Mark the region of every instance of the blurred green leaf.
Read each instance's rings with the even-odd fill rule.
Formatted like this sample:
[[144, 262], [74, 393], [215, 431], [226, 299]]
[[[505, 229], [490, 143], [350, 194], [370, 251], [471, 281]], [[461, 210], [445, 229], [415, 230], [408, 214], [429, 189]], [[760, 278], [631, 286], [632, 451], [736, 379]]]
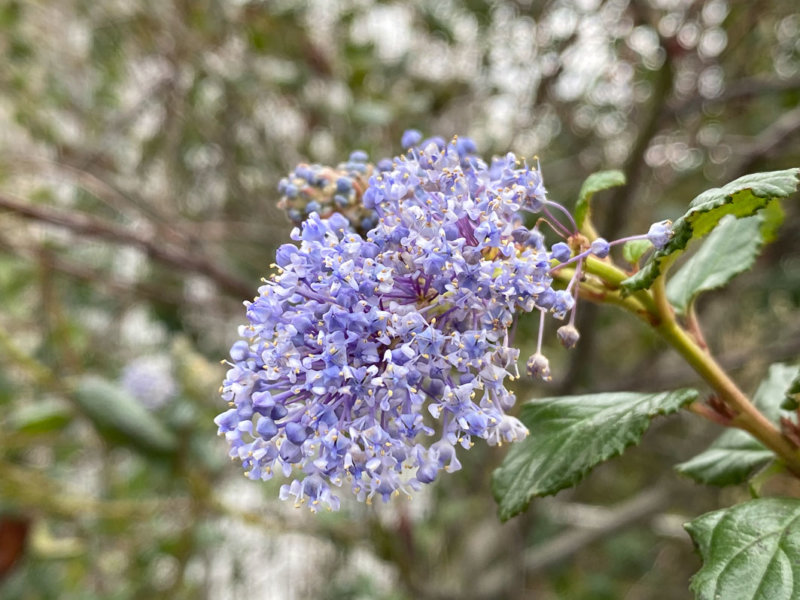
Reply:
[[724, 216], [730, 214], [738, 218], [752, 215], [767, 206], [772, 199], [787, 197], [796, 191], [799, 183], [800, 169], [795, 168], [786, 170], [746, 175], [720, 188], [714, 188], [701, 194], [691, 202], [689, 210], [673, 224], [673, 237], [664, 248], [656, 251], [645, 266], [637, 273], [623, 282], [622, 286], [625, 291], [630, 292], [649, 288], [658, 276], [666, 270], [683, 251], [691, 240], [701, 238], [713, 230]]
[[78, 383], [75, 393], [77, 403], [96, 428], [108, 441], [129, 446], [144, 453], [167, 454], [173, 452], [177, 446], [177, 437], [127, 392], [114, 383], [97, 376], [85, 376]]
[[765, 243], [772, 243], [777, 237], [779, 228], [783, 224], [785, 217], [785, 212], [779, 199], [775, 199], [770, 202], [767, 205], [759, 214], [762, 218], [761, 237]]
[[619, 186], [625, 185], [626, 181], [624, 173], [618, 170], [609, 170], [592, 173], [584, 182], [579, 193], [579, 197], [575, 206], [574, 215], [577, 225], [579, 229], [583, 227], [584, 223], [590, 214], [590, 203], [594, 194], [600, 191]]
[[753, 471], [770, 461], [774, 456], [773, 452], [768, 449], [745, 432], [731, 429], [723, 433], [710, 445], [708, 449], [690, 460], [675, 466], [676, 470], [700, 482], [712, 485], [723, 486], [737, 484], [746, 481]]
[[32, 434], [43, 434], [62, 430], [73, 420], [73, 414], [69, 407], [56, 400], [42, 400], [26, 404], [20, 407], [11, 414], [10, 419], [11, 428], [21, 433]]
[[791, 600], [800, 597], [800, 500], [784, 498], [768, 498], [754, 500], [729, 508], [708, 513], [685, 525], [703, 559], [703, 566], [691, 580], [691, 587], [698, 600]]
[[789, 386], [786, 392], [785, 397], [781, 405], [782, 409], [789, 411], [797, 410], [800, 406], [800, 369]]
[[654, 247], [649, 240], [631, 240], [624, 244], [622, 252], [624, 260], [633, 265], [637, 264], [644, 254]]
[[530, 430], [529, 436], [522, 442], [513, 445], [503, 463], [493, 474], [492, 489], [499, 506], [499, 517], [504, 521], [525, 510], [533, 497], [549, 495], [576, 484], [596, 465], [623, 452], [626, 447], [638, 443], [654, 417], [674, 412], [696, 399], [699, 393], [691, 388], [652, 394], [624, 392], [545, 398], [526, 403], [522, 408], [520, 419]]
[[[729, 429], [724, 432], [702, 453], [687, 461], [675, 466], [677, 471], [702, 483], [721, 486], [743, 483], [756, 470], [774, 458], [774, 454], [749, 434], [739, 429]], [[797, 367], [783, 364], [772, 364], [766, 378], [762, 381], [753, 398], [753, 403], [771, 422], [778, 423], [780, 416], [780, 405], [785, 396], [785, 392], [799, 372]]]

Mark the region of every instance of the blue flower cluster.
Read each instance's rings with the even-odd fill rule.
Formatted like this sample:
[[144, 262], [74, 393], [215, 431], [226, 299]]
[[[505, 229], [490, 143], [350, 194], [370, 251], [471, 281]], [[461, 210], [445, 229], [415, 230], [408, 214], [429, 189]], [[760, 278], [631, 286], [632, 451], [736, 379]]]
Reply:
[[[574, 220], [562, 206], [547, 199], [541, 173], [510, 154], [487, 163], [475, 155], [475, 144], [467, 138], [423, 140], [413, 129], [402, 136], [406, 154], [370, 165], [364, 152], [356, 152], [338, 168], [301, 164], [280, 184], [281, 204], [295, 223], [291, 243], [278, 248], [274, 273], [259, 290], [259, 296], [246, 304], [248, 324], [241, 327], [221, 393], [230, 408], [214, 420], [230, 445], [230, 457], [241, 460], [248, 478], [267, 480], [277, 471], [293, 480], [281, 488], [281, 497], [313, 508], [339, 508], [338, 488], [349, 487], [356, 498], [370, 502], [376, 495], [385, 501], [402, 492], [408, 494], [437, 478], [439, 472], [459, 469], [456, 446], [468, 448], [479, 438], [494, 446], [526, 437], [528, 431], [520, 421], [505, 413], [516, 401], [504, 382], [518, 378], [518, 350], [511, 346], [510, 331], [518, 313], [539, 310], [540, 322], [537, 350], [526, 363], [529, 376], [550, 380], [549, 360], [541, 353], [545, 316], [570, 319], [556, 334], [563, 345], [572, 348], [581, 337], [574, 326], [576, 298], [584, 262], [590, 254], [603, 260], [614, 246], [633, 239], [647, 239], [660, 248], [671, 236], [670, 222], [653, 224], [648, 234], [613, 241], [597, 238], [590, 243], [578, 233]], [[523, 226], [520, 214], [535, 213], [565, 240], [546, 247], [541, 231]], [[570, 264], [573, 268], [566, 290], [552, 287], [554, 272]], [[551, 210], [566, 214], [570, 224], [560, 223]]]
[[340, 506], [336, 488], [348, 487], [360, 501], [410, 492], [436, 479], [439, 472], [459, 469], [455, 447], [469, 448], [477, 438], [494, 445], [522, 439], [528, 432], [521, 422], [505, 413], [516, 401], [504, 383], [517, 377], [518, 350], [509, 345], [509, 330], [516, 314], [536, 309], [563, 318], [575, 303], [572, 291], [552, 289], [550, 272], [552, 256], [539, 230], [522, 227], [520, 211], [538, 212], [547, 202], [540, 172], [519, 162], [513, 154], [484, 163], [470, 139], [422, 140], [415, 131], [403, 136], [408, 152], [373, 169], [361, 198], [364, 208], [373, 213], [375, 226], [362, 236], [339, 212], [324, 218], [314, 211], [291, 235], [295, 243], [279, 247], [274, 273], [259, 290], [259, 296], [246, 304], [248, 324], [241, 327], [221, 393], [230, 408], [214, 420], [230, 445], [230, 456], [241, 461], [249, 479], [270, 479], [276, 471], [294, 480], [281, 488], [281, 496], [316, 509]]

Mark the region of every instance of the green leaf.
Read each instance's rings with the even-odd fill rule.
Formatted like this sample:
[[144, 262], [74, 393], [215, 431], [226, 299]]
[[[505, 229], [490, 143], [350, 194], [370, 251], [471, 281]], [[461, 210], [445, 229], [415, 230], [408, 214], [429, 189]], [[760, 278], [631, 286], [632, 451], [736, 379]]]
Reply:
[[[686, 462], [676, 465], [676, 470], [702, 483], [721, 486], [738, 484], [747, 480], [753, 472], [774, 458], [774, 454], [749, 434], [739, 429], [727, 429], [705, 451]], [[781, 417], [780, 405], [787, 388], [798, 374], [798, 367], [773, 363], [766, 378], [762, 381], [753, 398], [754, 405], [771, 421], [777, 423]]]
[[691, 589], [695, 592], [697, 600], [792, 600], [800, 597], [800, 500], [785, 498], [767, 498], [754, 500], [729, 508], [708, 513], [685, 525], [703, 559], [703, 566], [691, 581]]
[[668, 298], [677, 312], [684, 314], [699, 293], [722, 287], [737, 275], [750, 269], [757, 257], [763, 244], [761, 229], [764, 220], [760, 215], [739, 219], [728, 214], [711, 233], [695, 255], [669, 280], [667, 288]]
[[763, 218], [761, 230], [761, 236], [765, 243], [772, 243], [777, 237], [778, 231], [785, 218], [785, 212], [779, 200], [773, 200], [759, 213]]
[[21, 433], [32, 434], [44, 434], [62, 430], [70, 423], [73, 417], [69, 407], [56, 400], [44, 400], [24, 405], [12, 413], [10, 420], [11, 428]]
[[166, 454], [173, 452], [177, 446], [177, 440], [174, 434], [127, 392], [114, 383], [96, 376], [86, 376], [79, 381], [74, 394], [75, 400], [85, 414], [92, 422], [97, 430], [110, 442], [127, 445], [145, 453]]
[[549, 495], [576, 484], [597, 464], [621, 453], [626, 447], [638, 443], [654, 417], [674, 412], [697, 398], [699, 392], [689, 389], [650, 394], [625, 392], [546, 398], [526, 403], [522, 408], [520, 418], [530, 431], [529, 437], [512, 447], [503, 463], [493, 474], [492, 489], [499, 506], [499, 517], [504, 521], [525, 510], [533, 497]]
[[623, 246], [622, 254], [625, 261], [633, 265], [637, 264], [644, 254], [653, 248], [653, 244], [649, 240], [643, 239], [627, 241]]
[[580, 191], [578, 200], [575, 207], [574, 214], [577, 226], [581, 230], [590, 212], [590, 205], [591, 199], [595, 193], [614, 187], [621, 186], [627, 182], [624, 173], [618, 170], [608, 170], [594, 173], [587, 177], [582, 186]]
[[793, 411], [800, 408], [800, 369], [798, 369], [797, 375], [792, 381], [786, 391], [784, 399], [781, 404], [781, 408], [788, 411]]
[[645, 266], [633, 276], [623, 281], [622, 286], [627, 293], [649, 288], [658, 276], [667, 270], [692, 239], [700, 239], [714, 229], [723, 216], [731, 214], [738, 218], [750, 216], [767, 206], [771, 200], [788, 196], [796, 191], [799, 183], [800, 169], [794, 168], [787, 170], [753, 174], [742, 177], [722, 187], [708, 190], [693, 200], [688, 211], [672, 225], [673, 236], [664, 248], [656, 251]]
[[702, 483], [719, 486], [733, 485], [745, 482], [754, 471], [774, 458], [774, 453], [757, 441], [744, 431], [731, 429], [724, 432], [703, 452], [690, 460], [675, 466], [677, 471]]

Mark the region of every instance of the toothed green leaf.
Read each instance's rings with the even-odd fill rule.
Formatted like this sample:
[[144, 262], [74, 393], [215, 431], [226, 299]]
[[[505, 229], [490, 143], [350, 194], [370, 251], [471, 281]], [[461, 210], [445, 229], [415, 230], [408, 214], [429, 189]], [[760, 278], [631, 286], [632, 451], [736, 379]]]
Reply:
[[649, 288], [658, 276], [666, 271], [674, 261], [693, 239], [700, 239], [712, 231], [723, 217], [730, 214], [738, 218], [750, 216], [767, 206], [773, 199], [787, 197], [796, 191], [799, 183], [800, 169], [795, 168], [787, 170], [753, 174], [742, 177], [722, 187], [708, 190], [693, 200], [688, 211], [672, 225], [673, 236], [664, 248], [656, 251], [642, 269], [622, 283], [623, 289], [628, 293]]
[[499, 506], [499, 517], [504, 521], [525, 510], [533, 497], [549, 495], [576, 484], [596, 465], [623, 452], [625, 448], [638, 443], [654, 417], [674, 412], [697, 398], [699, 392], [689, 389], [675, 391], [649, 394], [624, 392], [547, 398], [532, 401], [522, 407], [520, 418], [530, 431], [529, 436], [523, 441], [513, 445], [501, 466], [493, 474], [492, 489]]

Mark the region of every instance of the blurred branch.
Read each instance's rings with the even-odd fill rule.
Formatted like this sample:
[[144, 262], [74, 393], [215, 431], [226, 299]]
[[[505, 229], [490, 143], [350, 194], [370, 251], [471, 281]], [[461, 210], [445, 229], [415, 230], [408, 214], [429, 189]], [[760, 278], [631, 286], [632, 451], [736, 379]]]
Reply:
[[[103, 203], [122, 214], [133, 215], [129, 207], [133, 207], [138, 215], [143, 215], [150, 221], [163, 228], [163, 234], [169, 235], [171, 241], [187, 243], [188, 239], [184, 232], [175, 227], [174, 216], [170, 217], [162, 213], [149, 203], [125, 193], [99, 176], [91, 172], [84, 166], [79, 166], [65, 162], [29, 156], [13, 155], [3, 158], [5, 162], [16, 170], [30, 170], [40, 177], [45, 169], [54, 170], [71, 178], [79, 186], [83, 188]], [[82, 165], [94, 164], [97, 155], [91, 156], [79, 156], [79, 151], [75, 150], [61, 152], [65, 157], [70, 157]]]
[[800, 131], [800, 106], [783, 114], [759, 134], [750, 142], [735, 150], [740, 156], [738, 160], [732, 159], [727, 170], [731, 178], [746, 174], [753, 170], [760, 160], [773, 154], [793, 136]]
[[[47, 259], [49, 267], [58, 272], [71, 277], [89, 282], [100, 287], [105, 288], [111, 293], [122, 298], [129, 300], [133, 297], [143, 298], [177, 306], [185, 301], [182, 295], [162, 286], [151, 285], [144, 282], [126, 283], [115, 279], [111, 274], [94, 269], [88, 268], [80, 264], [65, 260], [59, 257], [52, 252], [48, 252]], [[0, 249], [4, 249], [15, 255], [24, 257], [30, 260], [36, 260], [39, 255], [35, 249], [13, 244], [0, 236]]]
[[[663, 485], [645, 490], [633, 498], [620, 503], [605, 511], [598, 511], [597, 507], [590, 507], [589, 511], [591, 519], [582, 516], [578, 507], [573, 507], [573, 519], [578, 524], [578, 528], [570, 530], [536, 547], [525, 555], [525, 566], [527, 573], [532, 574], [543, 571], [577, 553], [593, 542], [608, 537], [649, 517], [667, 506], [671, 498], [671, 490]], [[582, 526], [586, 521], [591, 522], [591, 527]]]
[[723, 93], [713, 98], [705, 98], [699, 95], [695, 95], [669, 107], [670, 115], [676, 117], [684, 117], [691, 113], [699, 110], [705, 105], [723, 104], [735, 100], [752, 98], [750, 97], [793, 91], [800, 91], [800, 78], [782, 79], [768, 79], [761, 77], [752, 77], [730, 83]]
[[192, 499], [179, 497], [150, 499], [144, 498], [136, 498], [129, 500], [99, 500], [92, 497], [65, 492], [59, 484], [35, 469], [11, 464], [0, 460], [0, 497], [15, 500], [18, 505], [34, 511], [40, 510], [48, 515], [77, 520], [84, 519], [88, 516], [114, 519], [151, 518], [155, 512], [164, 512], [174, 515], [187, 508], [191, 504]]
[[128, 245], [140, 248], [150, 257], [163, 263], [187, 271], [194, 272], [204, 275], [218, 284], [221, 289], [231, 295], [240, 298], [247, 298], [252, 296], [254, 292], [252, 285], [238, 278], [198, 253], [168, 246], [162, 240], [136, 233], [126, 228], [78, 213], [69, 214], [40, 205], [35, 205], [0, 194], [0, 207], [28, 219], [56, 225], [89, 237], [106, 240], [116, 244]]
[[0, 351], [6, 354], [7, 358], [25, 371], [36, 384], [47, 387], [56, 385], [56, 379], [52, 372], [45, 366], [22, 350], [3, 327], [0, 327]]

